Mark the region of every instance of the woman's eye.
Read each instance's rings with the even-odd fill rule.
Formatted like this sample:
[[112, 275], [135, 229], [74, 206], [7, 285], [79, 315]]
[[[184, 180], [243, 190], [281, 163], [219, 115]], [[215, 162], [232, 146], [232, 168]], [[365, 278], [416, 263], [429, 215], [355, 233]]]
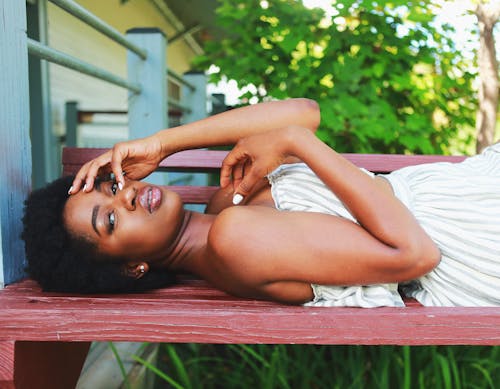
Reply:
[[108, 232], [111, 233], [112, 233], [115, 227], [115, 215], [114, 211], [113, 211], [109, 213], [108, 218], [109, 221], [108, 226]]
[[114, 196], [115, 194], [116, 196], [116, 193], [118, 189], [118, 184], [115, 182], [113, 182], [111, 186], [111, 190]]

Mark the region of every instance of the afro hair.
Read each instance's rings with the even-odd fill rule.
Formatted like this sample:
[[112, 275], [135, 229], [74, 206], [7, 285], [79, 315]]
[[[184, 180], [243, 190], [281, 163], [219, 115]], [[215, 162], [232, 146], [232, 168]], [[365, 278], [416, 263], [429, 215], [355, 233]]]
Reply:
[[125, 275], [122, 269], [123, 259], [117, 258], [110, 258], [99, 254], [95, 246], [81, 237], [72, 236], [67, 230], [64, 224], [63, 217], [64, 207], [69, 196], [67, 192], [72, 182], [74, 177], [68, 176], [56, 180], [45, 187], [32, 192], [25, 202], [22, 239], [25, 243], [26, 258], [28, 263], [27, 270], [28, 274], [41, 285], [42, 289], [46, 291], [70, 293], [107, 293], [136, 292], [163, 287], [174, 283], [175, 278], [172, 273], [165, 271], [150, 271], [138, 279]]

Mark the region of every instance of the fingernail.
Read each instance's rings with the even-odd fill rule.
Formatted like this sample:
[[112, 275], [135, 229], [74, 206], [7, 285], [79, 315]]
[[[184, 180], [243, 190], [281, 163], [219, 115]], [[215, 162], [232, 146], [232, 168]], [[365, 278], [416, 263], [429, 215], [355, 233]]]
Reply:
[[118, 185], [119, 190], [123, 190], [123, 186], [122, 182], [119, 182]]
[[234, 205], [238, 205], [242, 201], [244, 197], [240, 194], [235, 194], [232, 201]]
[[87, 184], [84, 184], [83, 191], [84, 192], [85, 192], [87, 188]]
[[73, 186], [71, 186], [68, 191], [68, 194], [71, 195], [73, 188]]

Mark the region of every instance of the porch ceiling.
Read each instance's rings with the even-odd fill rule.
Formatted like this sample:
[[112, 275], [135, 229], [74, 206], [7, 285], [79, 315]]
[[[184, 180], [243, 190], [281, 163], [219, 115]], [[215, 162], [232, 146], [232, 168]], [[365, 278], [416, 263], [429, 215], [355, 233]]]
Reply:
[[204, 41], [210, 38], [216, 39], [221, 37], [221, 31], [217, 29], [215, 22], [215, 10], [218, 4], [218, 0], [163, 0], [164, 3], [181, 23], [183, 25], [177, 29], [178, 36], [172, 37], [168, 37], [169, 40], [173, 39], [184, 38], [181, 33], [186, 32], [193, 37], [201, 47]]

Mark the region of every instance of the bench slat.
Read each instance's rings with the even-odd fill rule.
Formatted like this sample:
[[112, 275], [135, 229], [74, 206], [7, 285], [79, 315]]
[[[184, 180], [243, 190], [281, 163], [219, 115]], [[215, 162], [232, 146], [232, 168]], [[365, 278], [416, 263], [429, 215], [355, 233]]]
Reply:
[[[341, 154], [356, 165], [376, 173], [387, 173], [400, 168], [412, 165], [436, 162], [450, 162], [454, 163], [462, 161], [465, 157], [461, 156], [416, 155], [395, 155], [373, 154]], [[227, 151], [206, 150], [187, 150], [172, 155], [161, 162], [159, 170], [172, 171], [200, 171], [200, 166], [205, 167], [201, 170], [208, 171], [218, 170], [224, 158], [227, 154]], [[78, 170], [80, 166], [89, 160], [96, 157], [107, 150], [100, 148], [65, 148], [63, 151], [63, 158], [64, 174], [75, 174]]]
[[0, 340], [85, 341], [95, 340], [102, 341], [199, 342], [206, 343], [250, 343], [355, 344], [404, 344], [413, 345], [436, 344], [500, 344], [500, 308], [444, 308], [413, 306], [402, 308], [381, 308], [371, 309], [349, 308], [316, 308], [285, 305], [233, 297], [209, 287], [204, 281], [194, 280], [182, 285], [147, 293], [126, 295], [86, 296], [49, 294], [39, 292], [32, 281], [25, 281], [5, 290], [21, 288], [22, 294], [6, 293], [0, 300], [0, 329]]
[[[500, 345], [500, 308], [449, 308], [423, 307], [414, 300], [407, 299], [405, 308], [318, 308], [295, 306], [233, 297], [211, 287], [204, 281], [183, 276], [182, 282], [172, 287], [138, 294], [102, 295], [90, 296], [43, 293], [34, 281], [26, 280], [9, 286], [0, 292], [0, 341], [136, 341], [167, 342], [237, 343], [365, 344], [425, 345], [443, 344]], [[344, 154], [354, 164], [375, 172], [385, 173], [409, 165], [442, 161], [459, 163], [463, 157]], [[161, 171], [200, 171], [217, 171], [227, 151], [190, 150], [175, 154], [161, 162]], [[102, 153], [106, 149], [88, 149], [66, 148], [63, 153], [64, 174], [74, 174], [82, 164]], [[184, 201], [194, 203], [205, 203], [217, 187], [188, 187], [170, 187], [179, 193]]]

